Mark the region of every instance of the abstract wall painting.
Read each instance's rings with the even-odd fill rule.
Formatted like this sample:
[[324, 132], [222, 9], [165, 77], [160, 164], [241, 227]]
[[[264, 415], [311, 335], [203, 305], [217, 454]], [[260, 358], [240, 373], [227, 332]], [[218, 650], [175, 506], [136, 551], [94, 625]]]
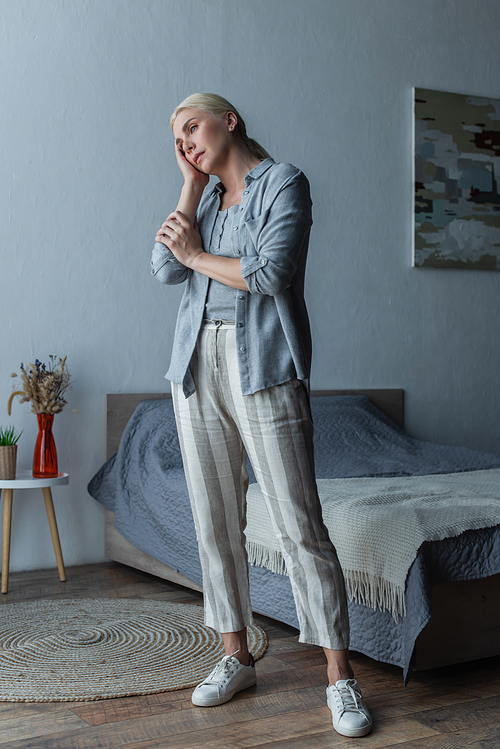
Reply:
[[414, 88], [415, 129], [414, 134], [415, 156], [414, 251], [414, 266], [419, 267], [500, 270], [500, 100]]

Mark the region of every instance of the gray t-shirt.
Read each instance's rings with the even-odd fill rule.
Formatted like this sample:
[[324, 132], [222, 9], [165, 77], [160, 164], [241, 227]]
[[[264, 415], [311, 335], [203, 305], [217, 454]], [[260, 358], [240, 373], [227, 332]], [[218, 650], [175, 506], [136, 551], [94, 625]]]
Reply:
[[[204, 312], [204, 319], [235, 321], [236, 289], [210, 278]], [[207, 252], [225, 257], [235, 257], [232, 247], [231, 233], [236, 222], [239, 206], [234, 205], [223, 211], [219, 211], [216, 220], [212, 233], [210, 246]]]

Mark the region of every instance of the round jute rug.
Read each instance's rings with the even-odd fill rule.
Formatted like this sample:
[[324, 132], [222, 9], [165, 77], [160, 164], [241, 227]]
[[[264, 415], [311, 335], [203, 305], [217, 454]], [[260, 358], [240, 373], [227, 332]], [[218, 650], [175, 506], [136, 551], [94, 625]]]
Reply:
[[[205, 678], [224, 653], [221, 636], [203, 624], [203, 607], [149, 600], [115, 599], [71, 599], [28, 602], [0, 606], [0, 701], [42, 702], [98, 700], [176, 690], [194, 686]], [[249, 647], [256, 660], [262, 657], [267, 647], [267, 639], [263, 630], [252, 625], [248, 630]]]

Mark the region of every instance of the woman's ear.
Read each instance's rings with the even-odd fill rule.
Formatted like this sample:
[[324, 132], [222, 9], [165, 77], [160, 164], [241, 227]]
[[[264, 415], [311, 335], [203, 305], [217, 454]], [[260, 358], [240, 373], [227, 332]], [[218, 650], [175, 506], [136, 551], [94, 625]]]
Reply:
[[234, 131], [236, 128], [238, 121], [236, 114], [233, 112], [227, 112], [226, 115], [226, 119], [228, 126], [229, 131]]

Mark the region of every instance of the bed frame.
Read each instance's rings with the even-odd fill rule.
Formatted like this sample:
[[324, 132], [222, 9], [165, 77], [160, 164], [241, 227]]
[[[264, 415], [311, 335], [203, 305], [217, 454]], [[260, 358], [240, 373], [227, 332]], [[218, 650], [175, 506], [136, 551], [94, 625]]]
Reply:
[[[105, 554], [108, 558], [196, 590], [202, 591], [202, 587], [188, 578], [134, 546], [120, 535], [114, 526], [114, 514], [106, 508], [105, 513]], [[144, 400], [171, 399], [171, 393], [151, 393], [149, 394], [107, 394], [106, 399], [106, 460], [110, 458], [118, 449], [123, 431], [138, 404]], [[399, 426], [403, 429], [404, 421], [404, 395], [401, 389], [380, 389], [378, 390], [329, 390], [313, 392], [313, 396], [348, 395], [365, 395], [371, 399], [373, 403]]]
[[[435, 586], [432, 591], [433, 616], [416, 640], [412, 663], [414, 670], [420, 670], [487, 657], [500, 654], [500, 574], [491, 577], [475, 580], [447, 583]], [[201, 586], [134, 546], [120, 535], [114, 527], [114, 514], [105, 508], [105, 556], [110, 559], [195, 590], [202, 591]], [[138, 404], [143, 401], [170, 398], [168, 393], [108, 394], [106, 398], [106, 460], [117, 451], [123, 430]], [[314, 391], [312, 397], [338, 395], [365, 395], [385, 414], [399, 426], [404, 428], [404, 394], [402, 389], [372, 389], [368, 390], [336, 390]]]

